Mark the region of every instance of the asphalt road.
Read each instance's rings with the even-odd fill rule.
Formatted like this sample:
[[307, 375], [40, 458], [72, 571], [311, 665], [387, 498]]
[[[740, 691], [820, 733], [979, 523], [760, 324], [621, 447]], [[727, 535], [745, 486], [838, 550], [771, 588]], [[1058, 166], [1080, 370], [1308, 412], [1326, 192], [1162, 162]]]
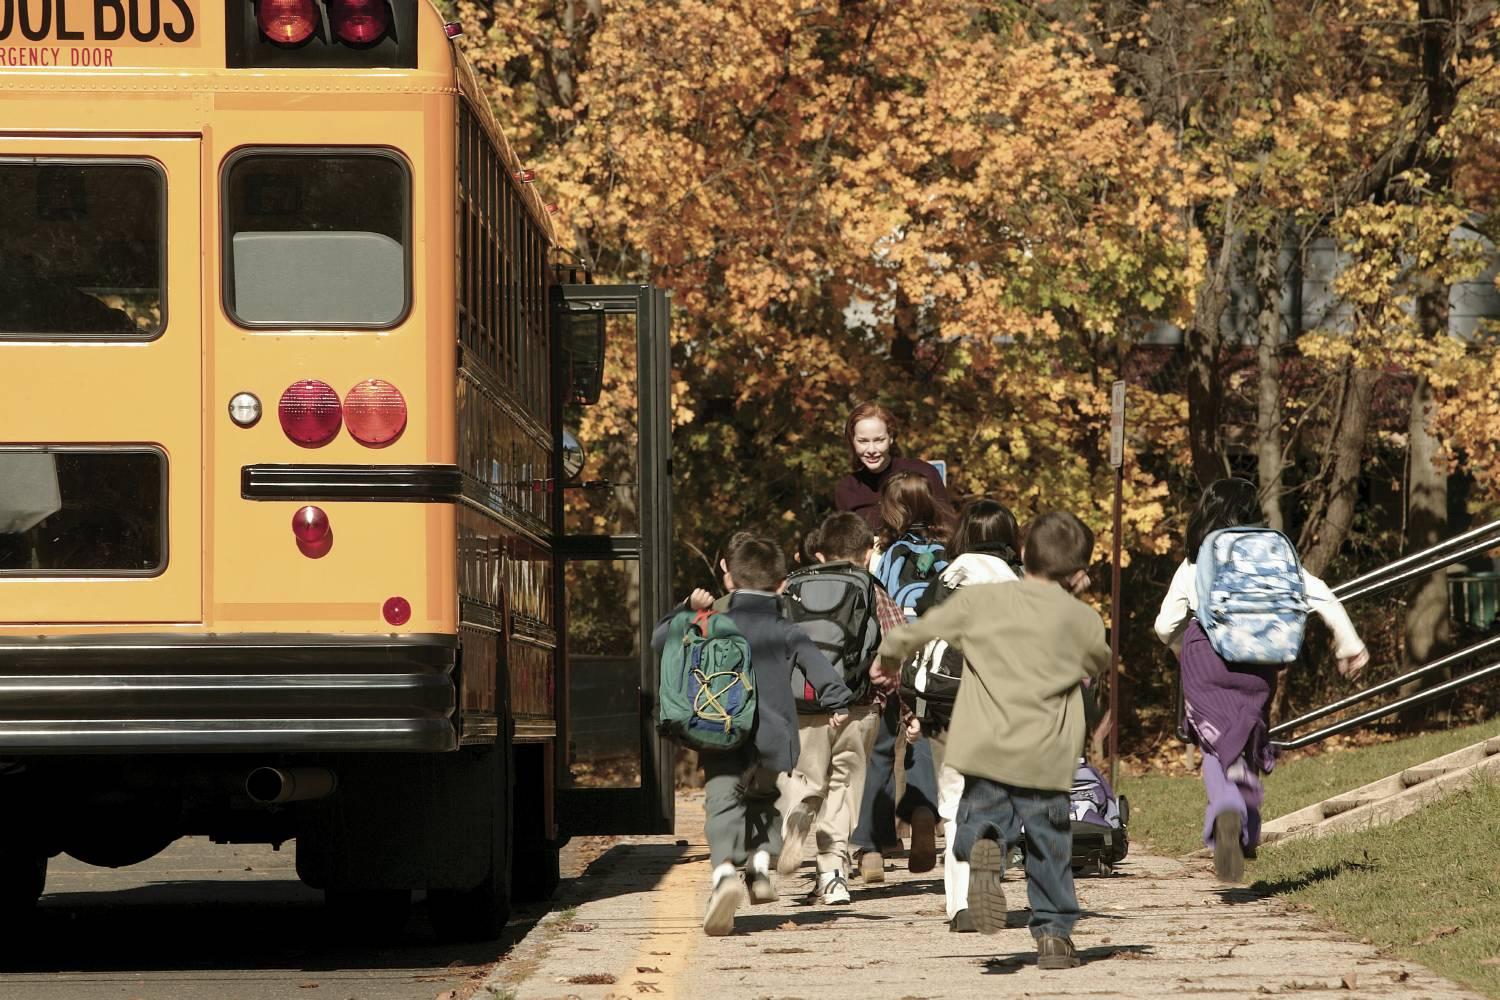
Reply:
[[447, 945], [436, 942], [420, 899], [403, 934], [387, 945], [341, 942], [326, 918], [321, 895], [296, 879], [292, 845], [278, 853], [259, 845], [219, 845], [191, 837], [144, 864], [116, 870], [91, 868], [63, 856], [52, 860], [45, 894], [30, 933], [0, 940], [0, 1000], [265, 1000], [290, 997], [326, 1000], [462, 1000], [472, 993], [500, 956], [531, 924], [525, 919], [514, 921], [504, 940], [483, 945]]

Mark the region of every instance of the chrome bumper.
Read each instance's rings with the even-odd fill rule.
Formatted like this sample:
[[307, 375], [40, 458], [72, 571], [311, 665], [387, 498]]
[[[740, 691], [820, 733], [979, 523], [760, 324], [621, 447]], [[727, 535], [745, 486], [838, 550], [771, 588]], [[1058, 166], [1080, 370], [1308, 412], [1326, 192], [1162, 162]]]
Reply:
[[0, 639], [0, 754], [161, 752], [444, 751], [456, 748], [454, 668], [456, 645], [454, 636], [116, 635]]

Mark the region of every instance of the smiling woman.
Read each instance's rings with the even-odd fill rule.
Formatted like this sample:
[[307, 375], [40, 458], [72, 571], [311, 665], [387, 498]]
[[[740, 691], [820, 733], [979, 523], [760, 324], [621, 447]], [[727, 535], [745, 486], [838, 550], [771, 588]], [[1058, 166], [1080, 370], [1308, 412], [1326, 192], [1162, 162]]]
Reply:
[[885, 482], [897, 472], [912, 472], [925, 477], [932, 485], [932, 494], [941, 509], [951, 508], [951, 502], [941, 477], [933, 465], [920, 460], [900, 456], [896, 443], [898, 429], [894, 416], [886, 407], [874, 402], [863, 402], [854, 407], [846, 420], [845, 437], [850, 449], [853, 471], [839, 482], [835, 489], [835, 504], [838, 510], [858, 513], [874, 530], [880, 526], [880, 495]]

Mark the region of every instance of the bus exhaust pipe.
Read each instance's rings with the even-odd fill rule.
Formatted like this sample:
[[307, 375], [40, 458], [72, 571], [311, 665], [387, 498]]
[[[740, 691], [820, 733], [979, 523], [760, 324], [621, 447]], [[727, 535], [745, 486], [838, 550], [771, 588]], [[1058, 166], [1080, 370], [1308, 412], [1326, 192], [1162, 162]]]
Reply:
[[338, 783], [336, 774], [331, 769], [314, 767], [294, 768], [281, 768], [262, 766], [251, 771], [246, 777], [244, 787], [248, 796], [258, 804], [265, 805], [314, 800], [326, 797], [336, 790]]

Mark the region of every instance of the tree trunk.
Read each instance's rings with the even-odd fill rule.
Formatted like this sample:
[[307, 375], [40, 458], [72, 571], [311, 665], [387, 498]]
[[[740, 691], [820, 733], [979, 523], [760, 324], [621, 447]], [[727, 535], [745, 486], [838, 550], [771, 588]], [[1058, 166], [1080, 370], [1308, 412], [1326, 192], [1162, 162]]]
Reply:
[[1239, 241], [1231, 204], [1227, 206], [1223, 239], [1218, 257], [1197, 295], [1192, 322], [1185, 334], [1188, 375], [1189, 438], [1194, 474], [1201, 487], [1229, 474], [1221, 434], [1221, 404], [1224, 388], [1219, 359], [1221, 321], [1230, 303], [1229, 278]]
[[1260, 241], [1257, 249], [1256, 276], [1260, 299], [1257, 358], [1258, 380], [1256, 456], [1261, 508], [1267, 525], [1279, 531], [1284, 531], [1285, 523], [1281, 507], [1282, 479], [1284, 468], [1281, 399], [1282, 384], [1280, 354], [1282, 317], [1281, 289], [1282, 279], [1278, 248], [1267, 238]]
[[[1447, 534], [1447, 471], [1438, 464], [1440, 445], [1431, 428], [1434, 405], [1431, 383], [1425, 377], [1419, 377], [1413, 390], [1409, 432], [1409, 466], [1406, 510], [1407, 514], [1406, 548], [1410, 553], [1437, 543]], [[1407, 662], [1412, 665], [1428, 662], [1442, 651], [1450, 639], [1448, 590], [1446, 568], [1431, 574], [1420, 583], [1408, 609], [1406, 620], [1405, 650]]]
[[1314, 513], [1305, 526], [1298, 548], [1305, 568], [1314, 575], [1322, 576], [1345, 539], [1353, 519], [1373, 395], [1380, 376], [1378, 372], [1354, 368], [1347, 372], [1338, 415], [1327, 442], [1330, 470]]

